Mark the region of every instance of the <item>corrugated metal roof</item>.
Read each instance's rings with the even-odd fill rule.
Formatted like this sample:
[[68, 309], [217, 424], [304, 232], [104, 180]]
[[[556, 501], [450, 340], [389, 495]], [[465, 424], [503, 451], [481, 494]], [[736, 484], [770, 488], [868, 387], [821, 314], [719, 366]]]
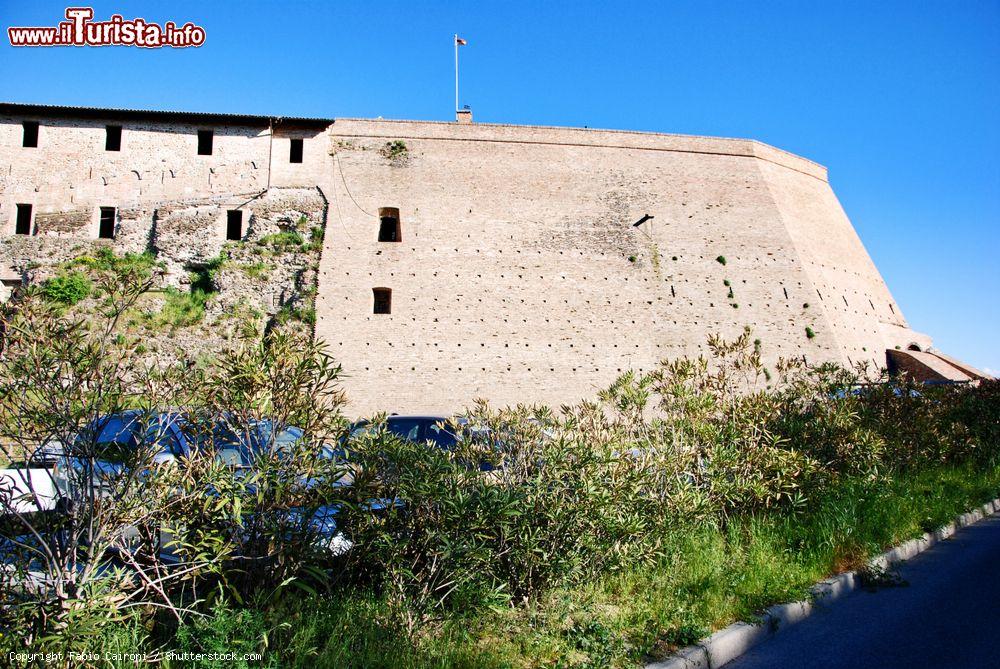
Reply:
[[0, 102], [0, 114], [20, 116], [83, 118], [90, 119], [121, 119], [175, 121], [179, 122], [214, 123], [237, 125], [266, 125], [273, 123], [291, 124], [324, 127], [333, 123], [333, 119], [303, 117], [269, 116], [207, 112], [198, 112], [163, 110], [100, 108], [94, 107], [30, 104]]

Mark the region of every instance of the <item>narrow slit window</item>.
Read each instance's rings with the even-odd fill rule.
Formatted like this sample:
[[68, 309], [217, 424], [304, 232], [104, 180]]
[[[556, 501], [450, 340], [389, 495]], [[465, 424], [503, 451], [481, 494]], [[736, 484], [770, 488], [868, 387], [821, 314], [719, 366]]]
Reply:
[[115, 229], [116, 209], [113, 207], [100, 207], [100, 213], [98, 237], [104, 239], [113, 239], [115, 235]]
[[32, 205], [28, 204], [16, 204], [16, 220], [15, 233], [19, 235], [30, 235], [31, 229], [31, 225]]
[[214, 130], [198, 130], [198, 155], [212, 155], [213, 151]]
[[290, 140], [290, 150], [289, 159], [290, 163], [303, 163], [303, 139], [299, 138], [294, 138]]
[[121, 126], [113, 125], [108, 125], [106, 128], [106, 136], [105, 151], [114, 151], [116, 152], [121, 150], [122, 128]]
[[401, 242], [401, 228], [398, 208], [386, 207], [379, 209], [379, 216], [380, 222], [378, 240], [380, 242]]
[[36, 148], [38, 145], [39, 123], [35, 121], [23, 121], [23, 138], [22, 145], [23, 147]]
[[242, 240], [243, 236], [243, 212], [240, 210], [229, 210], [227, 213], [227, 229], [226, 236], [227, 240], [236, 241]]
[[373, 295], [374, 299], [373, 310], [373, 314], [391, 314], [391, 289], [387, 288], [373, 288]]

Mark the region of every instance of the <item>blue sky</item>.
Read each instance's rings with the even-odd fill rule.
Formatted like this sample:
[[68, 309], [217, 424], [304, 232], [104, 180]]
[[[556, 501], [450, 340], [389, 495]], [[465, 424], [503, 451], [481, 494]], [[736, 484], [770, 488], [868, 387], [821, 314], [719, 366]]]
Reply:
[[[8, 101], [333, 117], [346, 116], [451, 120], [454, 101], [452, 34], [457, 32], [470, 43], [462, 49], [462, 103], [473, 105], [476, 121], [583, 126], [756, 138], [828, 165], [832, 185], [913, 328], [934, 336], [937, 347], [981, 367], [1000, 371], [1000, 261], [1000, 2], [652, 2], [646, 3], [494, 2], [133, 2], [91, 2], [98, 20], [115, 13], [162, 23], [191, 21], [207, 29], [207, 43], [198, 49], [74, 48], [14, 49], [0, 39], [0, 96]], [[0, 1], [2, 25], [55, 25], [63, 17], [65, 3]]]

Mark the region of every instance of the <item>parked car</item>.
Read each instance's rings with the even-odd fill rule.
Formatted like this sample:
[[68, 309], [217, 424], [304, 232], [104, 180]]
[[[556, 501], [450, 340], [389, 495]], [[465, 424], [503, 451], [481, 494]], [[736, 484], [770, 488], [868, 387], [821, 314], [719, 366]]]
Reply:
[[[385, 421], [386, 430], [406, 440], [416, 443], [421, 443], [429, 441], [439, 448], [446, 449], [453, 447], [457, 440], [456, 435], [448, 429], [447, 425], [450, 419], [444, 416], [424, 415], [407, 416], [401, 415], [391, 415]], [[355, 436], [371, 428], [372, 423], [366, 419], [353, 423], [349, 432], [350, 436]]]
[[[153, 447], [152, 464], [165, 464], [189, 455], [196, 449], [212, 449], [218, 461], [240, 470], [251, 470], [264, 448], [279, 452], [303, 437], [303, 430], [293, 426], [277, 426], [271, 421], [258, 421], [235, 431], [230, 420], [217, 419], [206, 429], [192, 429], [181, 412], [165, 412], [154, 414], [131, 410], [101, 416], [83, 427], [53, 467], [53, 476], [58, 492], [57, 511], [65, 512], [80, 504], [112, 494], [116, 477], [120, 475], [129, 454], [143, 445]], [[336, 554], [349, 550], [350, 542], [337, 530], [336, 517], [339, 509], [335, 504], [308, 509], [313, 532], [320, 546]], [[322, 456], [336, 458], [336, 449], [324, 445]], [[290, 516], [307, 513], [307, 509], [289, 509]], [[170, 537], [161, 532], [161, 545], [169, 545]], [[303, 486], [308, 489], [313, 482], [303, 479]], [[338, 482], [349, 486], [349, 478]]]

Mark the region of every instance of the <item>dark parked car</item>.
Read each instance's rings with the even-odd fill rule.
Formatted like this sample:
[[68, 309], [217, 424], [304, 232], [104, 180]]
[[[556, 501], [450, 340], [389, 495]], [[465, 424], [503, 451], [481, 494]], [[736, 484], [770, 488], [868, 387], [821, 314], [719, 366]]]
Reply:
[[[279, 452], [303, 437], [302, 429], [292, 426], [277, 426], [271, 421], [259, 421], [234, 431], [230, 420], [218, 419], [206, 429], [194, 430], [179, 411], [150, 414], [140, 411], [124, 411], [100, 417], [88, 424], [78, 433], [71, 446], [57, 461], [52, 471], [59, 497], [56, 510], [64, 511], [76, 505], [110, 494], [116, 476], [120, 473], [128, 453], [144, 445], [154, 446], [153, 464], [164, 464], [188, 455], [196, 448], [211, 450], [220, 462], [237, 469], [252, 469], [257, 456], [266, 448]], [[312, 529], [322, 546], [336, 553], [348, 550], [350, 543], [337, 529], [335, 520], [338, 510], [336, 505], [327, 505], [311, 511]], [[335, 449], [324, 445], [322, 455], [335, 458]], [[291, 509], [289, 513], [305, 513], [305, 510]], [[169, 537], [161, 537], [161, 544], [169, 543]], [[345, 479], [342, 484], [349, 485], [349, 479]]]

